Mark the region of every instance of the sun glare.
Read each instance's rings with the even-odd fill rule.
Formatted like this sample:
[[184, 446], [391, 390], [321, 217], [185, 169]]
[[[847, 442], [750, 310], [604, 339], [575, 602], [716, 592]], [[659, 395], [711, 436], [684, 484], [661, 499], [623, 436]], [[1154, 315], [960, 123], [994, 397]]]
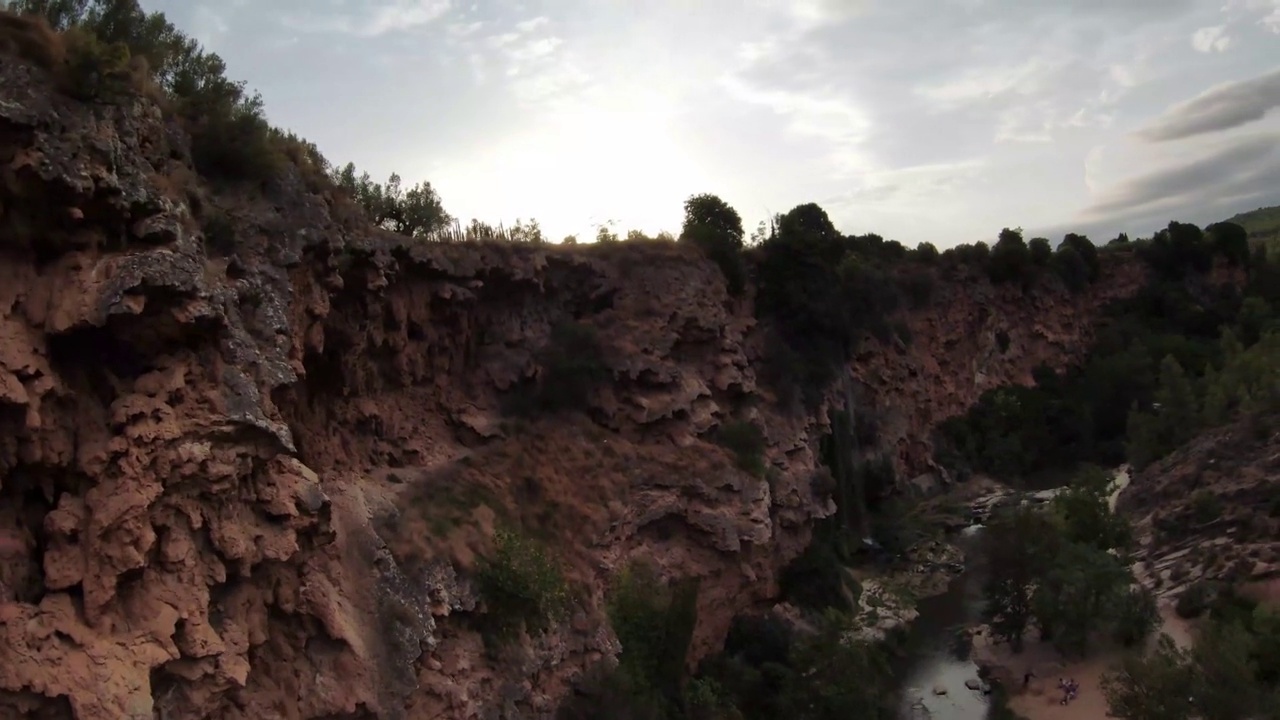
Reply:
[[584, 241], [593, 238], [597, 227], [607, 223], [620, 235], [634, 229], [654, 234], [662, 230], [678, 231], [682, 216], [682, 203], [689, 194], [706, 191], [709, 178], [686, 151], [674, 130], [677, 113], [673, 104], [654, 91], [624, 98], [568, 104], [542, 117], [535, 127], [507, 140], [440, 189], [463, 212], [473, 207], [486, 213], [480, 220], [510, 222], [517, 218], [536, 218], [549, 238], [555, 240], [572, 233]]

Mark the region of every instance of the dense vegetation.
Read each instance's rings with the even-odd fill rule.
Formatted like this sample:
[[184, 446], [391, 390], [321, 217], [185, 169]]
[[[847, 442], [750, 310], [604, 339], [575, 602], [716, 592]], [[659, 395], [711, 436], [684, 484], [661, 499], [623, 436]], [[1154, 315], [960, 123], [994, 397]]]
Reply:
[[1197, 717], [1209, 720], [1234, 720], [1241, 718], [1280, 719], [1280, 610], [1258, 604], [1226, 589], [1213, 594], [1207, 624], [1201, 627], [1192, 648], [1180, 648], [1167, 636], [1161, 636], [1154, 647], [1130, 654], [1102, 679], [1111, 716], [1125, 720], [1156, 720]]
[[984, 588], [986, 617], [996, 635], [1020, 649], [1025, 632], [1033, 622], [1043, 639], [1051, 640], [1062, 653], [1083, 657], [1095, 632], [1105, 630], [1125, 645], [1137, 645], [1157, 624], [1155, 597], [1135, 584], [1127, 556], [1133, 538], [1127, 521], [1112, 513], [1108, 505], [1109, 475], [1098, 468], [1088, 468], [1077, 476], [1069, 487], [1054, 498], [1047, 510], [1028, 506], [1013, 507], [997, 514], [988, 525], [983, 544], [988, 570]]
[[[1202, 231], [1193, 225], [1173, 223], [1149, 240], [1127, 243], [1150, 267], [1152, 279], [1133, 299], [1115, 304], [1097, 334], [1095, 343], [1083, 365], [1061, 375], [1044, 368], [1036, 370], [1032, 387], [1003, 387], [987, 392], [966, 415], [949, 420], [939, 428], [939, 461], [963, 475], [972, 470], [1014, 480], [1082, 462], [1113, 466], [1130, 459], [1138, 468], [1174, 449], [1200, 428], [1223, 422], [1231, 412], [1260, 410], [1273, 406], [1276, 340], [1264, 340], [1280, 328], [1275, 311], [1280, 308], [1280, 266], [1261, 247], [1250, 253], [1241, 227], [1224, 222]], [[1206, 272], [1216, 258], [1248, 276], [1248, 283], [1211, 283]]]
[[610, 603], [611, 618], [624, 647], [616, 668], [598, 668], [591, 682], [561, 707], [559, 720], [597, 720], [604, 717], [629, 720], [842, 720], [846, 718], [894, 719], [894, 685], [885, 648], [852, 638], [848, 616], [833, 611], [816, 616], [810, 629], [798, 630], [776, 615], [738, 617], [730, 630], [723, 652], [704, 661], [695, 674], [685, 674], [683, 663], [695, 617], [685, 584], [669, 590], [656, 583], [650, 575], [634, 575], [627, 571]]

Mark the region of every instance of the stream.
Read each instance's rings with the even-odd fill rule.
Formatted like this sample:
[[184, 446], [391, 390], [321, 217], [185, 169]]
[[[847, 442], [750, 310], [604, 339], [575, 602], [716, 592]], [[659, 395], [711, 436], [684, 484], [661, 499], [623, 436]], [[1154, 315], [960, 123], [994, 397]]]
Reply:
[[[978, 667], [969, 657], [967, 648], [957, 640], [959, 631], [981, 621], [982, 601], [981, 568], [976, 564], [980, 556], [977, 548], [982, 526], [974, 525], [963, 530], [952, 539], [966, 554], [965, 570], [951, 580], [945, 593], [922, 599], [918, 605], [919, 617], [913, 622], [908, 635], [908, 652], [898, 670], [903, 683], [899, 716], [903, 720], [985, 720], [989, 711], [989, 696], [965, 686], [978, 679]], [[945, 689], [945, 694], [936, 694], [936, 689]]]
[[[965, 553], [964, 571], [952, 579], [944, 593], [922, 599], [917, 606], [919, 615], [909, 628], [906, 655], [896, 669], [903, 683], [899, 716], [902, 720], [985, 720], [992, 709], [989, 695], [965, 685], [978, 679], [978, 666], [970, 659], [968, 647], [957, 639], [961, 630], [980, 623], [983, 603], [982, 588], [983, 567], [979, 543], [983, 526], [977, 524], [964, 528], [951, 541]], [[1021, 502], [1047, 503], [1060, 487], [1042, 487], [994, 494], [991, 499], [1021, 498]], [[1113, 513], [1120, 494], [1131, 482], [1128, 465], [1113, 469], [1113, 482], [1108, 502]], [[984, 513], [989, 511], [991, 502], [982, 505]], [[945, 694], [936, 694], [936, 689], [945, 689]]]

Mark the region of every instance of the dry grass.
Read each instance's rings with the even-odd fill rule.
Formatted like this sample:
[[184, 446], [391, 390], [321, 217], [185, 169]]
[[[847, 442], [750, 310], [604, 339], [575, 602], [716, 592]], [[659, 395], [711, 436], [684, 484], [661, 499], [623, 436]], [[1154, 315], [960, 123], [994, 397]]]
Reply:
[[142, 95], [162, 103], [165, 95], [153, 81], [145, 59], [131, 56], [127, 48], [121, 45], [105, 45], [89, 32], [74, 28], [62, 33], [53, 30], [43, 17], [0, 11], [0, 53], [23, 58], [50, 73], [60, 91], [80, 99], [89, 100], [111, 95], [126, 94]]

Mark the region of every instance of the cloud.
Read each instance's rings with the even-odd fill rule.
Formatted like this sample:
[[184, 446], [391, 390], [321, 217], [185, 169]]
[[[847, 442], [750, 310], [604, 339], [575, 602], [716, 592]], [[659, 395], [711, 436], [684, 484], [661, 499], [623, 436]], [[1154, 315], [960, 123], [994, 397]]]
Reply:
[[1197, 29], [1191, 38], [1191, 46], [1200, 53], [1223, 53], [1231, 46], [1231, 39], [1226, 33], [1226, 25], [1204, 27]]
[[1271, 110], [1280, 105], [1280, 68], [1249, 80], [1228, 82], [1216, 85], [1190, 100], [1171, 107], [1145, 128], [1136, 134], [1151, 142], [1162, 142], [1183, 139], [1198, 135], [1217, 132], [1241, 126], [1262, 119]]
[[450, 0], [384, 0], [380, 2], [367, 2], [361, 14], [337, 14], [321, 17], [310, 15], [305, 17], [287, 16], [283, 20], [286, 26], [301, 32], [336, 33], [372, 38], [395, 32], [409, 31], [428, 25], [447, 14], [451, 8]]
[[1276, 199], [1280, 192], [1280, 133], [1267, 132], [1227, 141], [1186, 161], [1166, 165], [1113, 185], [1102, 193], [1099, 199], [1079, 214], [1078, 220], [1086, 225], [1115, 227], [1140, 222], [1160, 224], [1174, 218], [1209, 220], [1217, 209]]
[[1280, 34], [1280, 0], [1227, 0], [1223, 9], [1231, 16], [1251, 16], [1256, 24], [1273, 33]]

